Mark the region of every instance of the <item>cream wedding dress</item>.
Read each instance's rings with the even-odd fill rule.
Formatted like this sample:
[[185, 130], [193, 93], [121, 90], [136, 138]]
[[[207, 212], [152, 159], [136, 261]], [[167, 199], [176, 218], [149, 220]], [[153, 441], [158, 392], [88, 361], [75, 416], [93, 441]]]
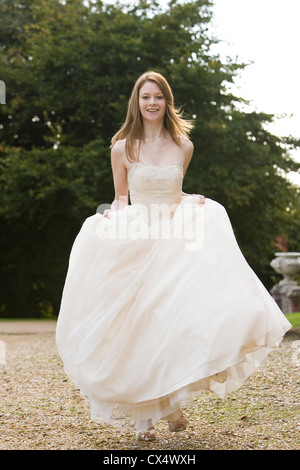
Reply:
[[122, 210], [112, 212], [110, 220], [97, 212], [85, 221], [73, 245], [58, 318], [56, 337], [58, 349], [67, 374], [90, 402], [92, 419], [96, 421], [112, 423], [130, 411], [135, 421], [158, 420], [175, 411], [180, 403], [204, 390], [213, 390], [218, 396], [223, 397], [240, 387], [248, 376], [254, 372], [270, 350], [278, 346], [290, 324], [245, 260], [238, 246], [225, 209], [217, 202], [207, 199], [205, 205], [199, 205], [197, 196], [181, 196], [183, 169], [179, 163], [161, 167], [140, 162], [134, 165], [128, 173], [129, 190], [131, 205]]

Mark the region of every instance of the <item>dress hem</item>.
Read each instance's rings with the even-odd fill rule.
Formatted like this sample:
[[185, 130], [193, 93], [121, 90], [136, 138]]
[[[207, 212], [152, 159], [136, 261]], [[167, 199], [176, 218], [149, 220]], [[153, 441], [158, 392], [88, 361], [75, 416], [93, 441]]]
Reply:
[[[173, 387], [173, 390], [166, 391], [154, 398], [134, 403], [109, 403], [99, 402], [92, 398], [77, 384], [82, 395], [86, 398], [90, 405], [91, 415], [92, 421], [102, 424], [109, 424], [117, 427], [124, 426], [124, 420], [131, 418], [135, 421], [144, 421], [150, 419], [157, 422], [175, 411], [180, 406], [186, 405], [196, 397], [206, 391], [213, 391], [219, 398], [224, 399], [231, 393], [235, 391], [241, 387], [250, 375], [254, 374], [270, 352], [279, 345], [289, 328], [280, 335], [274, 335], [271, 331], [262, 337], [248, 342], [237, 351], [226, 355], [219, 359], [220, 364], [219, 368], [215, 362], [219, 360], [212, 361], [215, 365], [214, 373], [209, 375], [200, 377], [201, 373], [198, 369]], [[64, 369], [69, 378], [76, 384], [76, 380], [68, 370]], [[206, 367], [211, 367], [213, 364], [206, 364]]]

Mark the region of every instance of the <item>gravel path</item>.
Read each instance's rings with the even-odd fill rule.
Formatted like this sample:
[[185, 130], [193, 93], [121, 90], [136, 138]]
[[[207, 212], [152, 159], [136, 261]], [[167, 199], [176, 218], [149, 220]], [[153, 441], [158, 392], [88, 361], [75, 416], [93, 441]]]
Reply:
[[157, 440], [153, 443], [138, 443], [133, 432], [122, 432], [109, 426], [99, 425], [91, 421], [88, 407], [78, 391], [65, 375], [62, 364], [57, 352], [54, 338], [55, 322], [47, 321], [36, 322], [0, 322], [0, 450], [57, 450], [72, 449], [83, 450], [87, 449], [124, 450], [138, 449], [167, 450], [243, 450], [251, 449], [282, 450], [300, 450], [299, 430], [300, 329], [289, 332], [279, 348], [273, 351], [258, 372], [248, 380], [242, 388], [232, 394], [224, 401], [212, 393], [205, 392], [190, 405], [185, 408], [185, 412], [190, 420], [190, 425], [187, 431], [178, 434], [170, 433], [165, 422], [157, 424]]

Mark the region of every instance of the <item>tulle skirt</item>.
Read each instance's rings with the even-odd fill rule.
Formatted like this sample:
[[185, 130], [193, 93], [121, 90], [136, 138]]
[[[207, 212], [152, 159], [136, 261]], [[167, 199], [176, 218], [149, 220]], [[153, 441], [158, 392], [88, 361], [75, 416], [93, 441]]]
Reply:
[[218, 396], [223, 397], [240, 387], [257, 368], [272, 348], [277, 347], [291, 325], [248, 264], [238, 246], [227, 214], [223, 206], [208, 198], [202, 207], [191, 197], [184, 197], [171, 221], [159, 235], [156, 229], [150, 234], [151, 223], [145, 221], [134, 205], [114, 213], [111, 220], [97, 213], [85, 221], [73, 245], [57, 324], [56, 341], [66, 372], [90, 403], [92, 420], [114, 424], [114, 419], [130, 413], [135, 421], [162, 419], [177, 410], [179, 405], [204, 390], [213, 390]]

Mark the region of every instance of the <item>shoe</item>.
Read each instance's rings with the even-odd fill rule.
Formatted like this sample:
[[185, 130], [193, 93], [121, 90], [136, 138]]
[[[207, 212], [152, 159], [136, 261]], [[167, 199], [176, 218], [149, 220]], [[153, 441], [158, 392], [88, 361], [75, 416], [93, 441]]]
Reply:
[[169, 429], [172, 432], [179, 432], [185, 430], [187, 426], [188, 422], [188, 420], [182, 414], [177, 420], [173, 421], [168, 421]]
[[151, 441], [155, 441], [156, 437], [155, 435], [155, 431], [153, 427], [152, 427], [146, 431], [137, 431], [136, 436], [139, 441], [147, 441], [145, 442]]

